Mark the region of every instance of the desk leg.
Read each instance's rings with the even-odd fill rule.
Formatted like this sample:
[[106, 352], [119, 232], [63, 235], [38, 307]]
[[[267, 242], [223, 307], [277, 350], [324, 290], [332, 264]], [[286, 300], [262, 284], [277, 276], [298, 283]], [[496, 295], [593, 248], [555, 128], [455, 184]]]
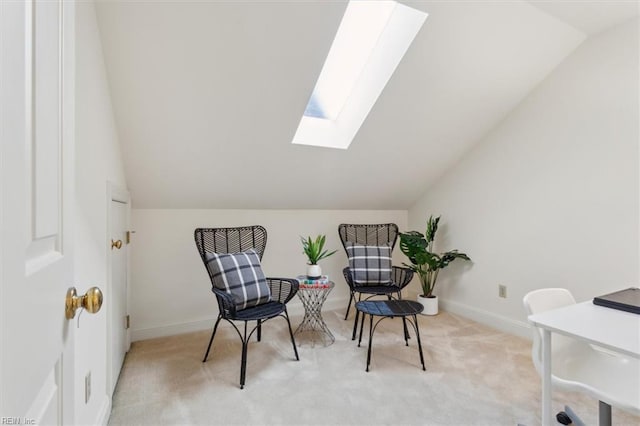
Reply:
[[552, 410], [551, 404], [552, 396], [552, 384], [551, 373], [552, 369], [551, 350], [551, 332], [545, 328], [542, 331], [542, 367], [543, 371], [542, 378], [542, 425], [554, 425], [554, 420], [551, 412]]
[[599, 401], [599, 426], [612, 426], [611, 405], [608, 404], [602, 401]]

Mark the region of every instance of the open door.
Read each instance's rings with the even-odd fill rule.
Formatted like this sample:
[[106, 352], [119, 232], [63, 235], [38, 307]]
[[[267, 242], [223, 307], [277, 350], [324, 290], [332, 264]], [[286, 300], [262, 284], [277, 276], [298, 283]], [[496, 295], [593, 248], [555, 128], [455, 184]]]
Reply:
[[1, 201], [0, 282], [0, 412], [4, 424], [72, 424], [74, 420], [73, 350], [76, 321], [65, 318], [65, 295], [73, 284], [73, 248], [74, 172], [73, 168], [74, 136], [74, 2], [58, 0], [0, 2], [0, 187]]

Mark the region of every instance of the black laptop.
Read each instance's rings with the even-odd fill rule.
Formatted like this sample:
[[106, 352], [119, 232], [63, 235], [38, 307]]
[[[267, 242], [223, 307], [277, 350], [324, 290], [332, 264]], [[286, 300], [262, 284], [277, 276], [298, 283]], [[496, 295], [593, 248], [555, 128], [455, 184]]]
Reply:
[[640, 288], [632, 288], [625, 289], [597, 297], [592, 300], [594, 304], [611, 308], [625, 311], [637, 314], [640, 314]]

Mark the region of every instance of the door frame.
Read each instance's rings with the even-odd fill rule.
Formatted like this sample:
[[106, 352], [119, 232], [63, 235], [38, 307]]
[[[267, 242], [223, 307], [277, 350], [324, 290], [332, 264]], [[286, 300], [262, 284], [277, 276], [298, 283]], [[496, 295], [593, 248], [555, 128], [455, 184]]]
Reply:
[[[128, 190], [120, 185], [111, 181], [107, 181], [107, 225], [107, 241], [104, 243], [108, 245], [107, 252], [107, 290], [109, 295], [113, 294], [112, 260], [110, 243], [111, 239], [113, 218], [111, 208], [111, 203], [115, 201], [127, 205], [127, 212], [125, 220], [127, 229], [130, 228], [131, 204], [131, 199]], [[112, 393], [115, 383], [111, 383], [112, 377], [113, 361], [111, 356], [113, 347], [112, 336], [113, 311], [112, 304], [115, 298], [111, 297], [111, 303], [108, 303], [107, 316], [107, 331], [106, 335], [107, 361], [107, 369], [106, 392], [110, 400], [112, 399]], [[126, 289], [125, 312], [129, 313], [130, 299], [130, 259], [128, 247], [129, 243], [125, 241], [126, 272]], [[126, 341], [126, 349], [129, 350], [131, 341], [130, 328], [125, 331]]]

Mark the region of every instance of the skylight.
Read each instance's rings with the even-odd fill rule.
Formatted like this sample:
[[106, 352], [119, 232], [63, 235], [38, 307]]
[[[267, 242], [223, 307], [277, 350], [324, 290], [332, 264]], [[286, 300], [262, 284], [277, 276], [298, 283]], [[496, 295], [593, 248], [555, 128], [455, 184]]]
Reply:
[[359, 129], [427, 17], [425, 13], [393, 1], [350, 0], [328, 55], [299, 125], [292, 143], [346, 149]]

